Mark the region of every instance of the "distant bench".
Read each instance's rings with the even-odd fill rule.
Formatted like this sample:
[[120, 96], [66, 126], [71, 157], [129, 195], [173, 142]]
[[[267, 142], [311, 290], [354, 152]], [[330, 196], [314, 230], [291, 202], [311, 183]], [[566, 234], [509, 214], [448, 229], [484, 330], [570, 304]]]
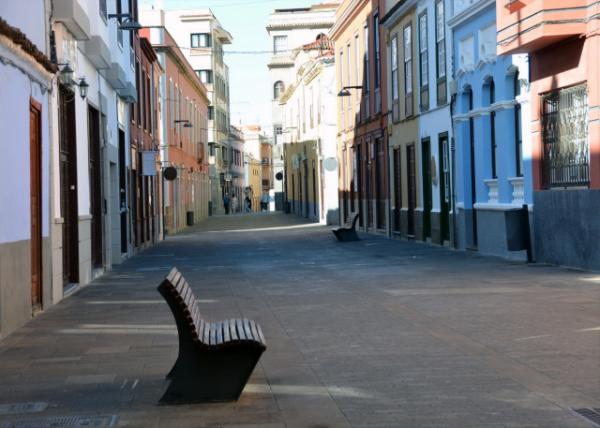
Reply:
[[339, 241], [355, 241], [360, 240], [355, 230], [356, 224], [359, 218], [359, 212], [354, 212], [349, 215], [346, 221], [343, 226], [331, 230]]
[[197, 301], [191, 288], [177, 268], [173, 268], [159, 286], [158, 290], [171, 309], [177, 326], [179, 341], [179, 356], [166, 378], [171, 380], [170, 384], [160, 401], [162, 403], [183, 403], [229, 401], [237, 400], [262, 354], [267, 349], [262, 330], [258, 324], [247, 319], [231, 319], [211, 324], [202, 318]]

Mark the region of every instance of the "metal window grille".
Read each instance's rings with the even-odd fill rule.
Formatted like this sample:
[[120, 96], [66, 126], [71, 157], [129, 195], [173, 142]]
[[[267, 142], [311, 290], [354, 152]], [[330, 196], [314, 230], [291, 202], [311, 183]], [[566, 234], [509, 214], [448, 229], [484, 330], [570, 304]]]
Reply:
[[587, 89], [585, 84], [549, 93], [542, 98], [542, 131], [543, 153], [543, 183], [545, 188], [581, 186], [589, 186], [589, 150], [587, 116]]

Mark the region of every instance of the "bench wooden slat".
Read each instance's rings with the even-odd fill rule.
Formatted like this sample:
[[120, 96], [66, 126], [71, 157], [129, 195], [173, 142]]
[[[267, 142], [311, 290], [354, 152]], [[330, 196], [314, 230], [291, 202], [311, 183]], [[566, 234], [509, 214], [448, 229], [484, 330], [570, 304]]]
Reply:
[[246, 337], [243, 326], [243, 323], [241, 319], [236, 319], [235, 322], [236, 322], [236, 326], [239, 339], [242, 340], [246, 340]]
[[216, 324], [212, 323], [210, 329], [210, 345], [216, 345]]
[[186, 282], [185, 278], [182, 276], [181, 275], [179, 279], [175, 284], [174, 282], [174, 287], [177, 293], [180, 295], [182, 294], [183, 288]]
[[256, 326], [256, 325], [255, 321], [251, 320], [250, 321], [250, 326], [254, 340], [260, 341], [260, 340]]
[[178, 270], [177, 268], [173, 267], [170, 271], [166, 278], [169, 282], [173, 283], [174, 279], [177, 274], [181, 275]]
[[219, 322], [218, 324], [217, 322], [216, 339], [216, 344], [219, 345], [223, 343], [223, 322]]
[[205, 325], [202, 337], [202, 341], [206, 344], [208, 345], [210, 342], [210, 323], [206, 322], [205, 321]]
[[234, 319], [230, 319], [229, 321], [230, 333], [232, 342], [233, 341], [239, 340], [239, 336], [237, 334], [236, 327], [236, 323]]
[[230, 342], [231, 338], [230, 331], [229, 319], [228, 321], [227, 319], [223, 321], [223, 341], [226, 342]]
[[244, 318], [243, 321], [244, 330], [246, 335], [246, 338], [249, 340], [254, 340], [254, 339], [249, 323], [248, 319]]
[[262, 344], [266, 344], [265, 338], [264, 338], [262, 330], [259, 324], [256, 325], [258, 332], [258, 336], [259, 334], [260, 341]]

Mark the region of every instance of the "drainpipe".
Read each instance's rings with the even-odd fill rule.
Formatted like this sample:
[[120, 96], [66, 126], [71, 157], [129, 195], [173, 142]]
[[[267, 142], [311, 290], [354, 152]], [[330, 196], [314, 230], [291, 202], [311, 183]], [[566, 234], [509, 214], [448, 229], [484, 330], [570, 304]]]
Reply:
[[457, 241], [457, 234], [456, 236], [457, 226], [456, 196], [455, 185], [455, 166], [456, 162], [455, 159], [456, 153], [455, 138], [456, 132], [453, 118], [456, 99], [456, 93], [451, 95], [450, 109], [452, 132], [452, 137], [450, 141], [451, 153], [451, 206], [453, 215], [452, 216], [452, 228], [453, 232], [452, 243], [453, 248], [458, 248]]

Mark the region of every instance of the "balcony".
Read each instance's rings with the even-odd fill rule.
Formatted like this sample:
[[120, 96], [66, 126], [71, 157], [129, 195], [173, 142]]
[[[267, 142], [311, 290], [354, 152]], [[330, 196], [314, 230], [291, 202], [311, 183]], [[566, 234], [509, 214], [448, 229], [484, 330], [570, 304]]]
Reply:
[[90, 29], [90, 21], [85, 11], [81, 6], [78, 1], [70, 0], [54, 0], [53, 18], [58, 22], [62, 22], [73, 36], [75, 40], [89, 40], [91, 32]]
[[574, 0], [567, 3], [556, 0], [501, 0], [496, 2], [498, 36], [497, 37], [497, 54], [530, 53], [570, 37], [581, 35], [587, 32], [588, 21], [594, 13], [592, 0]]

